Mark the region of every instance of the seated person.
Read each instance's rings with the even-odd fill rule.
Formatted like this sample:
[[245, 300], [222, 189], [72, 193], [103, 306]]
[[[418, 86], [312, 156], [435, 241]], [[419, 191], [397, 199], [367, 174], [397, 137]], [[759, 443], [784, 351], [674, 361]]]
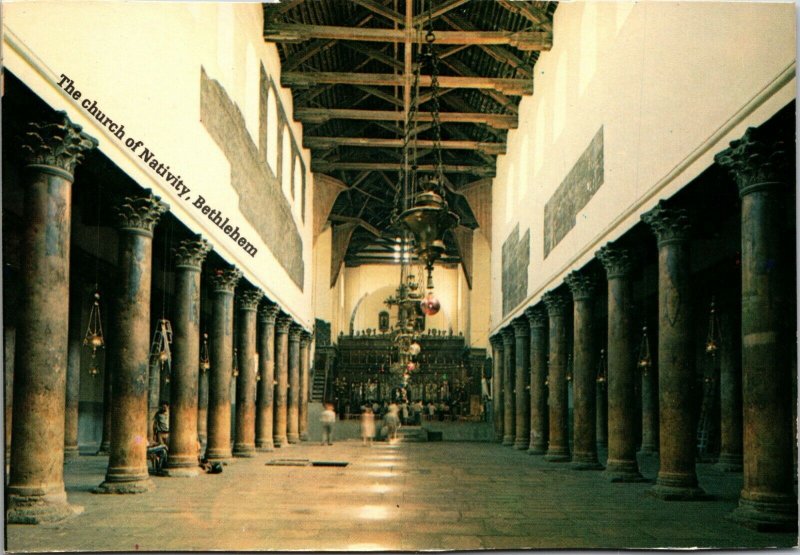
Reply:
[[148, 459], [150, 460], [152, 467], [153, 474], [159, 475], [163, 474], [163, 469], [168, 459], [168, 449], [166, 444], [155, 442], [153, 442], [148, 445], [147, 452]]

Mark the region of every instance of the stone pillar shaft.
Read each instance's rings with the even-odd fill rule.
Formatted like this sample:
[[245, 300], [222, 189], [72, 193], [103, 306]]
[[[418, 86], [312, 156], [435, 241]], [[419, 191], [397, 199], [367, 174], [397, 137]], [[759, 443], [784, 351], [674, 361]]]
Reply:
[[515, 400], [515, 434], [514, 449], [527, 450], [530, 443], [530, 395], [529, 391], [530, 367], [530, 328], [527, 320], [524, 316], [514, 321], [513, 325], [515, 334], [515, 365], [516, 369], [515, 384], [516, 393]]
[[[112, 402], [113, 392], [114, 370], [111, 366], [110, 362], [110, 358], [107, 351], [106, 356], [106, 362], [103, 367], [103, 415], [101, 441], [98, 450], [97, 455], [106, 456], [110, 454], [112, 410], [113, 406]], [[107, 346], [113, 344], [113, 327], [114, 329], [113, 315], [111, 315], [106, 341]]]
[[147, 491], [153, 487], [148, 471], [147, 462], [148, 412], [147, 383], [150, 342], [150, 311], [153, 229], [161, 215], [167, 210], [167, 206], [147, 190], [145, 196], [126, 199], [119, 209], [121, 224], [119, 236], [119, 287], [116, 300], [114, 342], [109, 345], [109, 365], [114, 368], [113, 402], [111, 428], [111, 449], [105, 481], [96, 489], [96, 493], [139, 493]]
[[607, 244], [596, 253], [606, 270], [608, 281], [608, 296], [607, 383], [608, 458], [606, 465], [606, 476], [610, 481], [619, 482], [640, 481], [644, 480], [639, 472], [636, 451], [635, 421], [636, 417], [635, 380], [636, 376], [635, 347], [632, 335], [632, 287], [630, 275], [632, 265], [628, 251]]
[[289, 334], [289, 359], [288, 363], [289, 367], [289, 374], [288, 381], [289, 385], [287, 413], [287, 439], [288, 443], [299, 443], [299, 413], [300, 381], [300, 339], [303, 331], [302, 328], [296, 325], [292, 325]]
[[201, 264], [210, 249], [208, 242], [199, 237], [183, 241], [176, 250], [175, 299], [173, 338], [172, 374], [170, 392], [170, 417], [169, 452], [167, 469], [169, 476], [190, 477], [198, 475], [198, 438], [197, 433], [200, 342], [200, 294]]
[[642, 440], [640, 453], [645, 454], [653, 454], [658, 452], [659, 439], [659, 420], [658, 413], [659, 409], [657, 373], [655, 368], [651, 367], [645, 371], [641, 371], [642, 418]]
[[197, 432], [198, 440], [201, 444], [201, 449], [204, 450], [207, 443], [208, 397], [209, 399], [209, 370], [201, 369], [198, 376], [198, 399], [197, 422]]
[[242, 274], [237, 268], [223, 270], [217, 270], [211, 279], [212, 293], [212, 317], [210, 333], [209, 354], [210, 360], [207, 435], [206, 457], [210, 460], [227, 460], [231, 458], [231, 402], [230, 395], [233, 364], [233, 347], [234, 289]]
[[67, 366], [69, 274], [71, 214], [71, 197], [74, 167], [81, 160], [83, 151], [94, 147], [97, 143], [82, 132], [61, 112], [54, 123], [39, 125], [31, 123], [23, 145], [27, 159], [24, 198], [24, 225], [23, 234], [15, 354], [10, 478], [6, 490], [7, 523], [35, 523], [60, 520], [74, 514], [78, 509], [67, 504], [63, 478], [64, 415]]
[[548, 352], [547, 312], [539, 306], [526, 309], [525, 313], [529, 320], [530, 330], [530, 417], [530, 433], [529, 454], [536, 455], [544, 455], [547, 449], [549, 432], [547, 399], [548, 401], [547, 389], [545, 385], [548, 370], [547, 366]]
[[794, 149], [777, 139], [773, 131], [749, 128], [740, 140], [733, 141], [730, 148], [716, 156], [717, 163], [729, 170], [737, 183], [741, 200], [742, 342], [743, 457], [743, 486], [738, 507], [730, 517], [746, 526], [762, 530], [797, 530], [797, 500], [794, 491], [793, 450], [796, 444], [792, 432], [792, 395], [791, 348], [792, 340], [783, 321], [787, 310], [794, 309], [786, 303], [792, 269], [788, 264], [782, 234], [784, 191], [793, 185], [791, 157]]
[[233, 455], [237, 457], [251, 457], [255, 455], [255, 414], [257, 363], [255, 356], [256, 352], [256, 311], [263, 294], [260, 290], [248, 290], [242, 293], [239, 305], [239, 326], [237, 330], [238, 338], [239, 373], [236, 383], [236, 429]]
[[666, 500], [694, 499], [704, 496], [697, 484], [695, 461], [695, 429], [692, 417], [692, 398], [690, 385], [694, 379], [694, 368], [690, 290], [688, 219], [685, 210], [665, 207], [663, 201], [642, 216], [642, 220], [651, 227], [658, 237], [659, 263], [659, 312], [658, 335], [659, 402], [660, 442], [659, 446], [660, 466], [656, 485], [650, 490], [651, 494]]
[[594, 470], [603, 468], [597, 460], [595, 409], [596, 399], [595, 395], [596, 369], [592, 307], [595, 285], [591, 277], [576, 271], [567, 276], [566, 281], [573, 295], [573, 390], [573, 468], [580, 470]]
[[503, 361], [504, 357], [502, 337], [498, 334], [489, 338], [493, 349], [492, 372], [492, 413], [495, 441], [502, 442], [503, 434]]
[[741, 325], [740, 313], [736, 314], [732, 307], [727, 309], [723, 308], [720, 314], [720, 394], [721, 440], [720, 453], [716, 468], [725, 472], [742, 472], [743, 459], [742, 396], [741, 349], [741, 339], [740, 335]]
[[258, 392], [257, 397], [256, 420], [256, 450], [261, 451], [272, 451], [274, 446], [273, 441], [273, 395], [275, 387], [275, 321], [278, 311], [277, 305], [269, 303], [259, 309], [259, 318], [262, 325], [257, 339], [259, 356], [259, 371], [261, 378], [257, 386]]
[[502, 330], [504, 359], [503, 364], [503, 437], [502, 444], [508, 446], [513, 445], [515, 436], [515, 418], [514, 414], [515, 404], [515, 394], [514, 390], [515, 382], [515, 365], [516, 361], [514, 345], [515, 344], [514, 331], [510, 326]]
[[79, 453], [78, 440], [78, 427], [80, 384], [80, 376], [83, 332], [81, 316], [82, 312], [82, 285], [73, 283], [70, 292], [69, 321], [69, 337], [66, 388], [64, 454], [66, 459], [77, 457]]
[[566, 316], [568, 304], [566, 297], [554, 291], [550, 291], [544, 295], [543, 300], [547, 308], [549, 320], [549, 363], [548, 386], [549, 422], [549, 445], [544, 459], [551, 462], [565, 462], [570, 460], [570, 456], [568, 432], [568, 409], [566, 371], [568, 353]]
[[274, 400], [274, 416], [273, 439], [274, 447], [281, 447], [287, 444], [287, 409], [289, 378], [289, 327], [292, 321], [288, 316], [282, 315], [276, 320], [275, 335], [276, 347], [275, 351], [276, 363], [276, 382]]
[[310, 362], [310, 356], [311, 334], [305, 331], [301, 337], [300, 350], [300, 387], [299, 410], [299, 426], [300, 440], [304, 441], [308, 440], [308, 404], [309, 394]]
[[[5, 461], [7, 466], [10, 461], [13, 403], [14, 360], [16, 332], [16, 325], [7, 322], [4, 326], [4, 357], [3, 361], [4, 365], [4, 399], [5, 403], [4, 410], [5, 452]], [[7, 313], [4, 318], [10, 319], [11, 315]]]

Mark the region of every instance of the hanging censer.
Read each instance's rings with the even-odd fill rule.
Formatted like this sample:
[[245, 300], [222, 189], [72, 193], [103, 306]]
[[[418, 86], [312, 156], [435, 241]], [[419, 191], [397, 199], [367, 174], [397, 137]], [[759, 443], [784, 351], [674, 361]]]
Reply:
[[157, 361], [159, 363], [162, 374], [164, 371], [164, 367], [167, 366], [167, 374], [164, 380], [168, 384], [170, 380], [169, 372], [171, 367], [171, 354], [170, 345], [172, 341], [172, 330], [170, 321], [162, 318], [158, 322], [151, 346], [150, 357], [151, 365]]
[[204, 332], [203, 337], [203, 342], [200, 349], [200, 355], [199, 366], [201, 373], [205, 373], [206, 371], [210, 369], [210, 361], [208, 343], [208, 334]]
[[640, 345], [639, 354], [637, 361], [637, 367], [641, 370], [643, 375], [647, 375], [649, 370], [652, 366], [652, 359], [650, 351], [648, 335], [647, 334], [647, 326], [643, 326], [642, 331], [642, 337]]
[[95, 376], [99, 373], [96, 357], [98, 349], [104, 348], [104, 339], [102, 327], [99, 303], [100, 295], [95, 287], [94, 300], [90, 310], [88, 326], [84, 339], [83, 344], [85, 346], [91, 347], [92, 351], [91, 356], [91, 362], [89, 372], [90, 375]]

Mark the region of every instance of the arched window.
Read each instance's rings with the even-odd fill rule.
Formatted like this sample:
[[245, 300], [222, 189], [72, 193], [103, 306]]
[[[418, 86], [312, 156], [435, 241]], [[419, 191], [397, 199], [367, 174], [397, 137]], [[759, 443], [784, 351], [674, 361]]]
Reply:
[[278, 171], [277, 163], [278, 159], [278, 135], [279, 121], [275, 90], [271, 87], [268, 88], [267, 111], [267, 141], [266, 156], [268, 165], [272, 169], [273, 174], [277, 175]]

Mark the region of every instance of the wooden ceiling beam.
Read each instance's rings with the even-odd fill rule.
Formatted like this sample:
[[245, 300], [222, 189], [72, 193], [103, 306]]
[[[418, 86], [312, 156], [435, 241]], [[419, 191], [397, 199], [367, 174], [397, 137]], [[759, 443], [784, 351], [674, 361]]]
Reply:
[[355, 85], [358, 89], [364, 92], [381, 99], [395, 106], [402, 108], [404, 103], [399, 99], [392, 95], [378, 89], [365, 85]]
[[[304, 148], [315, 149], [327, 149], [341, 146], [350, 147], [381, 148], [402, 148], [404, 143], [403, 139], [393, 139], [362, 137], [314, 137], [304, 136], [303, 141]], [[442, 149], [479, 151], [489, 155], [506, 154], [506, 144], [498, 142], [486, 142], [467, 140], [442, 140], [440, 144]], [[433, 148], [435, 143], [431, 140], [416, 140], [416, 146], [422, 148]]]
[[[264, 39], [269, 42], [283, 42], [294, 43], [317, 39], [358, 41], [369, 42], [390, 42], [401, 43], [406, 40], [406, 31], [402, 29], [315, 25], [272, 22], [265, 25]], [[436, 31], [436, 44], [459, 45], [506, 45], [525, 51], [546, 51], [552, 49], [552, 32], [548, 31]], [[417, 45], [426, 43], [425, 31], [414, 31], [409, 40]]]
[[[459, 7], [470, 0], [447, 0], [434, 8], [432, 6], [432, 11], [422, 13], [414, 17], [413, 24], [416, 27], [427, 24], [428, 21], [437, 19], [447, 13]], [[439, 32], [435, 30], [435, 35], [438, 37]]]
[[381, 4], [373, 0], [352, 0], [353, 3], [363, 7], [375, 14], [385, 18], [394, 23], [401, 24], [403, 23], [403, 18], [401, 15], [390, 8]]
[[[299, 107], [294, 110], [294, 117], [301, 122], [319, 124], [324, 123], [332, 119], [384, 121], [403, 121], [403, 113], [398, 111], [381, 111], [350, 109], [306, 108]], [[498, 129], [515, 129], [518, 125], [518, 116], [510, 114], [496, 114], [476, 112], [440, 112], [439, 116], [442, 123], [480, 123]], [[432, 112], [419, 112], [416, 116], [418, 122], [432, 122]]]
[[[326, 173], [334, 171], [400, 171], [402, 168], [402, 163], [398, 162], [332, 162], [316, 161], [312, 160], [312, 171], [317, 172]], [[482, 165], [443, 164], [443, 171], [446, 173], [464, 173], [487, 177], [495, 176], [495, 168]], [[428, 173], [436, 171], [436, 165], [432, 164], [424, 164], [417, 167], [418, 172]]]
[[[339, 41], [335, 40], [326, 39], [324, 40], [316, 40], [299, 52], [287, 57], [285, 61], [281, 64], [281, 71], [292, 71], [311, 58], [315, 55], [336, 45]], [[361, 16], [350, 21], [354, 26], [363, 26], [375, 17], [370, 14], [365, 17]]]
[[[509, 65], [513, 67], [527, 77], [533, 77], [533, 72], [532, 65], [519, 58], [515, 53], [501, 46], [482, 44], [478, 47], [494, 59], [502, 63]], [[474, 31], [478, 28], [466, 19], [455, 14], [451, 14], [443, 17], [444, 21], [453, 28], [462, 31]]]
[[371, 59], [382, 63], [396, 70], [401, 71], [403, 70], [403, 63], [386, 54], [379, 49], [373, 48], [364, 43], [351, 42], [347, 41], [344, 41], [340, 43], [347, 48], [366, 56]]
[[[403, 75], [395, 74], [328, 72], [283, 72], [281, 76], [281, 84], [285, 87], [314, 87], [318, 85], [336, 84], [360, 86], [401, 86], [405, 83]], [[463, 88], [496, 90], [506, 94], [518, 96], [532, 94], [533, 90], [533, 79], [520, 79], [477, 76], [444, 76], [438, 76], [439, 86], [446, 89]], [[419, 87], [431, 87], [431, 75], [420, 75], [419, 80]]]
[[276, 2], [264, 3], [264, 9], [265, 21], [270, 21], [274, 18], [282, 15], [305, 2], [305, 0], [281, 0], [283, 1]]
[[[512, 107], [512, 109], [517, 109], [516, 103], [510, 98], [498, 90], [490, 89], [480, 90], [480, 93], [490, 97], [505, 109]], [[441, 63], [457, 72], [463, 76], [473, 76], [474, 72], [467, 65], [455, 58], [441, 60]]]
[[351, 223], [359, 225], [372, 234], [378, 237], [381, 237], [381, 231], [359, 217], [353, 217], [334, 214], [331, 214], [328, 219], [333, 222], [342, 223]]
[[536, 8], [528, 2], [517, 0], [497, 0], [497, 3], [505, 9], [511, 12], [522, 16], [532, 23], [543, 28], [551, 28], [552, 25], [546, 13], [542, 10]]

